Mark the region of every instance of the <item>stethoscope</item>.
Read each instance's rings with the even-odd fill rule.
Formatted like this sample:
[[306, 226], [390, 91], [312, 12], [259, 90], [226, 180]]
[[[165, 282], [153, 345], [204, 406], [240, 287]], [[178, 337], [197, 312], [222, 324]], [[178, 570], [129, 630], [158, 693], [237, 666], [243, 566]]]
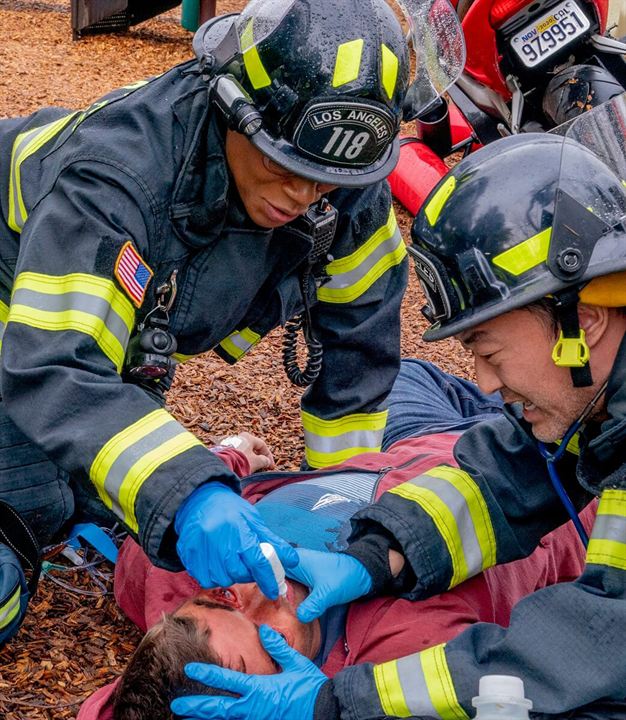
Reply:
[[551, 482], [559, 498], [566, 509], [576, 529], [585, 548], [588, 546], [589, 538], [580, 520], [578, 513], [562, 483], [555, 465], [564, 455], [570, 442], [587, 419], [599, 400], [606, 390], [608, 383], [607, 379], [579, 417], [568, 429], [555, 452], [550, 452], [544, 442], [538, 442], [538, 449], [546, 461], [547, 467]]

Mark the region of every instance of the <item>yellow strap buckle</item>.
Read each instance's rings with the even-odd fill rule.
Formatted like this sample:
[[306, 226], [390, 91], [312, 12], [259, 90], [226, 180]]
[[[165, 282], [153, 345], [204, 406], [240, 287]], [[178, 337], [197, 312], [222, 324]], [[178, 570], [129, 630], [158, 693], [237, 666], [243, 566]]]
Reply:
[[555, 364], [560, 367], [583, 367], [589, 362], [590, 351], [585, 339], [585, 332], [581, 329], [577, 338], [565, 338], [561, 332], [559, 338], [552, 351], [552, 358]]

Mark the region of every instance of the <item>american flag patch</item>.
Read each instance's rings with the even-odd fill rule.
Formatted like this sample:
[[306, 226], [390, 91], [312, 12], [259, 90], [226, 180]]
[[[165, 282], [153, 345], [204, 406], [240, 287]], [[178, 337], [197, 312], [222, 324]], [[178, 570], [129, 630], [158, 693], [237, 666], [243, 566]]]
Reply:
[[139, 308], [143, 301], [148, 284], [153, 275], [152, 271], [145, 263], [135, 249], [131, 242], [127, 241], [123, 246], [117, 258], [115, 265], [115, 275], [122, 287], [129, 296], [135, 305]]

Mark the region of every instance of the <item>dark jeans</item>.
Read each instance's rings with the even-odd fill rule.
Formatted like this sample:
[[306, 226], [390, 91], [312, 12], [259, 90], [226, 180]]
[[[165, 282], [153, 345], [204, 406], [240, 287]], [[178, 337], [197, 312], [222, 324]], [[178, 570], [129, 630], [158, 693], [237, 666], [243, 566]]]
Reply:
[[492, 419], [500, 414], [503, 402], [499, 394], [486, 395], [473, 383], [446, 373], [431, 363], [414, 359], [404, 359], [401, 363], [401, 368], [388, 399], [389, 415], [381, 449], [386, 450], [389, 446], [400, 439], [450, 431], [462, 431], [481, 421]]

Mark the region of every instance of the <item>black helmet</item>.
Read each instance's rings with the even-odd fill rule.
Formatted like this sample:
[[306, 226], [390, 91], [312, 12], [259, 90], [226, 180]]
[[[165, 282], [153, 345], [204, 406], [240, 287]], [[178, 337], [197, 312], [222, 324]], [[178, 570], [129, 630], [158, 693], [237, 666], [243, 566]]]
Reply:
[[[398, 19], [386, 0], [252, 0], [240, 14], [216, 18], [202, 26], [194, 39], [194, 48], [212, 92], [211, 98], [224, 112], [232, 129], [244, 133], [259, 150], [286, 169], [315, 181], [345, 186], [364, 186], [386, 177], [396, 164], [399, 150], [397, 136], [410, 77], [409, 49]], [[434, 0], [419, 0], [424, 5]]]
[[[599, 156], [572, 138], [549, 134], [529, 133], [500, 139], [460, 162], [430, 194], [416, 218], [412, 227], [413, 255], [418, 276], [427, 296], [428, 305], [423, 311], [432, 324], [425, 333], [424, 340], [436, 340], [447, 337], [549, 295], [558, 298], [573, 290], [574, 310], [579, 290], [593, 278], [626, 270], [626, 185]], [[581, 298], [593, 304], [593, 294]], [[621, 302], [626, 303], [626, 292], [621, 292]]]

